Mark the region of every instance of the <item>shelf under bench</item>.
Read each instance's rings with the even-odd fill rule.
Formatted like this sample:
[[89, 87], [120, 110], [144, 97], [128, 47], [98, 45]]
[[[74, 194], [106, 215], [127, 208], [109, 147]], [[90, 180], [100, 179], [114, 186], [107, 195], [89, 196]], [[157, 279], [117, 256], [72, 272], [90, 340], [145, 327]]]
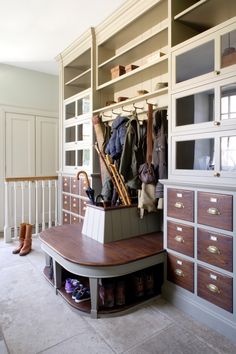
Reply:
[[[158, 232], [135, 237], [129, 239], [112, 242], [113, 243], [102, 244], [82, 234], [82, 224], [76, 224], [74, 225], [66, 225], [53, 227], [44, 231], [40, 234], [41, 246], [44, 252], [53, 259], [54, 277], [55, 287], [57, 290], [70, 305], [86, 312], [90, 312], [92, 317], [96, 318], [98, 314], [98, 280], [105, 278], [113, 278], [129, 274], [165, 262], [165, 252], [163, 248], [163, 236], [162, 232]], [[91, 302], [75, 304], [65, 292], [62, 285], [61, 276], [62, 267], [75, 275], [89, 277], [91, 297]], [[126, 310], [127, 306], [116, 311]], [[104, 311], [100, 310], [99, 315]]]

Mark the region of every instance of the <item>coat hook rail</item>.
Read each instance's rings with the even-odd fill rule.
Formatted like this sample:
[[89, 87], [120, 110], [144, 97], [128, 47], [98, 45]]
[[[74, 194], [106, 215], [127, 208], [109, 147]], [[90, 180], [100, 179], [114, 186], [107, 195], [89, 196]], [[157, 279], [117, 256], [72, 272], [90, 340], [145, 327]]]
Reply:
[[121, 110], [122, 108], [122, 111], [130, 113], [132, 113], [132, 110], [130, 110], [124, 109], [124, 106], [122, 106]]
[[119, 115], [121, 114], [119, 112], [115, 112], [112, 108], [112, 114]]

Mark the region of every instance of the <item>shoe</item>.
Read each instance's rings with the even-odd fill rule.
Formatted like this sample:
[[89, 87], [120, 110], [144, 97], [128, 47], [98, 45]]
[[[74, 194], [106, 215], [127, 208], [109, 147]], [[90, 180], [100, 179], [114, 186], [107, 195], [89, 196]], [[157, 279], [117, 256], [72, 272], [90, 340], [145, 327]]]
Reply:
[[90, 299], [90, 292], [89, 288], [84, 288], [78, 292], [75, 299], [75, 302], [78, 303], [85, 301]]
[[26, 223], [22, 223], [20, 224], [19, 237], [19, 243], [18, 247], [13, 250], [12, 253], [14, 254], [18, 254], [20, 252], [24, 245], [25, 236], [26, 232]]
[[25, 237], [23, 246], [20, 251], [19, 254], [20, 256], [24, 256], [31, 252], [32, 242], [32, 226], [34, 226], [30, 224], [26, 224], [26, 226]]
[[76, 287], [72, 293], [72, 299], [75, 300], [78, 292], [82, 290], [84, 288], [83, 284], [80, 283], [78, 287]]
[[76, 290], [74, 289], [78, 287], [80, 283], [79, 280], [75, 279], [67, 278], [66, 281], [65, 285], [65, 289], [66, 293], [73, 293], [73, 291]]

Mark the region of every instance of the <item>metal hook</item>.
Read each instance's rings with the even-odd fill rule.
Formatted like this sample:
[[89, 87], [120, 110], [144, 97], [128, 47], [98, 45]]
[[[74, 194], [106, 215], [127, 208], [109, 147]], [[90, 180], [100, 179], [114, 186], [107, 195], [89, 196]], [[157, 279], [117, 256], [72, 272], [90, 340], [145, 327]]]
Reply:
[[114, 112], [113, 108], [112, 110], [112, 114], [119, 115], [121, 114], [117, 112]]
[[155, 103], [148, 102], [148, 99], [146, 99], [146, 104], [151, 104], [156, 107], [158, 107], [158, 104], [153, 104]]
[[133, 107], [136, 109], [144, 110], [143, 109], [145, 108], [143, 107], [138, 107], [134, 104], [136, 103], [133, 103]]
[[112, 118], [112, 115], [107, 115], [104, 113], [102, 113], [102, 115], [103, 117]]
[[132, 110], [127, 110], [123, 108], [125, 106], [122, 106], [121, 110], [122, 108], [122, 111], [130, 113], [132, 113]]

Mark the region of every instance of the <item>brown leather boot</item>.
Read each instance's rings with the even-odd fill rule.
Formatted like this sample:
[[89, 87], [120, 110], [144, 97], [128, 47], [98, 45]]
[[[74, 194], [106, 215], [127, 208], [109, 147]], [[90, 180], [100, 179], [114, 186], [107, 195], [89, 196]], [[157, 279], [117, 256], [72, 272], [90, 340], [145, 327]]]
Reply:
[[28, 254], [31, 250], [32, 240], [32, 225], [30, 224], [26, 224], [26, 230], [24, 244], [20, 251], [19, 255], [22, 256], [24, 256]]
[[18, 247], [13, 250], [12, 253], [14, 254], [18, 254], [22, 248], [24, 244], [26, 229], [26, 223], [22, 223], [20, 224], [19, 239], [19, 243]]

